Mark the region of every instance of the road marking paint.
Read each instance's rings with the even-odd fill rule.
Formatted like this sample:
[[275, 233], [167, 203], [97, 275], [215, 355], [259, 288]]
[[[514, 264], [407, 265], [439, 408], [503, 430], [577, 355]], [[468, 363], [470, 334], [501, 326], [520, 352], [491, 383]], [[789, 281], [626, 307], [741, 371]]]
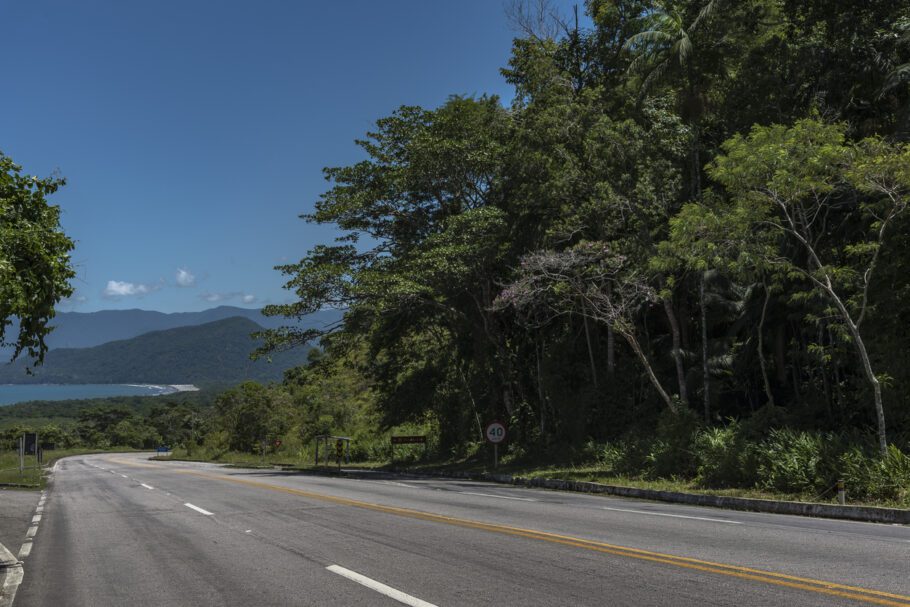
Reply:
[[322, 501], [422, 520], [565, 545], [607, 554], [707, 572], [864, 602], [892, 607], [910, 607], [910, 596], [898, 594], [781, 573], [639, 549], [541, 531], [453, 517], [404, 508], [389, 506], [307, 491], [284, 486], [219, 474], [177, 468], [176, 473], [191, 475], [285, 493]]
[[362, 585], [401, 603], [414, 607], [437, 607], [433, 604], [412, 596], [389, 586], [338, 565], [331, 565], [325, 568], [332, 572]]
[[652, 512], [630, 509], [607, 507], [602, 507], [603, 510], [639, 514], [655, 516], [660, 516], [677, 518], [697, 520], [722, 523], [738, 525], [744, 524], [742, 522], [723, 519], [704, 517], [663, 513]]
[[36, 509], [36, 513], [42, 513], [44, 509], [44, 505], [38, 505]]
[[38, 528], [38, 524], [34, 524], [27, 529], [26, 537], [29, 538], [33, 538], [37, 532]]
[[250, 533], [253, 531], [249, 529], [244, 531], [246, 532], [244, 533]]
[[9, 607], [13, 604], [17, 590], [23, 579], [23, 568], [21, 564], [17, 564], [6, 568], [2, 586], [0, 586], [0, 607]]
[[202, 514], [209, 516], [213, 516], [213, 513], [189, 503], [185, 503], [184, 505], [189, 508], [194, 510]]
[[21, 560], [29, 556], [33, 545], [33, 541], [26, 541], [21, 545], [18, 555], [18, 559]]
[[41, 521], [42, 517], [42, 515], [40, 514], [35, 514], [32, 519], [32, 523], [37, 523]]
[[467, 495], [488, 497], [502, 499], [533, 502], [537, 502], [541, 500], [531, 498], [527, 498], [507, 496], [474, 492], [469, 492], [461, 491], [460, 494]]
[[128, 478], [128, 476], [124, 474], [120, 474], [120, 476], [124, 478]]
[[154, 488], [151, 486], [147, 484], [143, 483], [141, 483], [141, 486], [149, 490], [153, 490]]

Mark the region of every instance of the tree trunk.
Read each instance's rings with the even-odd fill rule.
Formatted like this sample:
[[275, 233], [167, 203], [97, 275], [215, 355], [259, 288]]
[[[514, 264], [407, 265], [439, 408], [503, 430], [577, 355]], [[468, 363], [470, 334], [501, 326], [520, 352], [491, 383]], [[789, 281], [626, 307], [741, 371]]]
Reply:
[[663, 306], [668, 319], [671, 330], [672, 340], [672, 355], [675, 362], [680, 401], [684, 406], [688, 406], [689, 402], [688, 398], [684, 365], [681, 352], [679, 323], [673, 308], [672, 299], [668, 297], [663, 300]]
[[777, 325], [775, 333], [775, 359], [777, 382], [783, 387], [787, 381], [786, 356], [785, 352], [786, 342], [785, 327], [783, 323]]
[[612, 377], [615, 373], [615, 335], [612, 327], [607, 327], [607, 366], [608, 374]]
[[585, 335], [593, 383], [595, 390], [599, 390], [598, 382], [595, 359], [592, 347], [588, 318], [586, 314], [582, 314]]
[[887, 444], [886, 429], [881, 388], [880, 382], [873, 371], [869, 356], [859, 330], [840, 298], [831, 289], [827, 289], [828, 293], [834, 301], [836, 306], [839, 310], [852, 337], [858, 353], [861, 359], [866, 376], [873, 388], [880, 452], [883, 458], [887, 453]]
[[678, 413], [677, 405], [665, 390], [656, 375], [650, 363], [642, 350], [640, 345], [633, 334], [626, 332], [621, 332], [639, 359], [645, 369], [650, 381], [672, 413]]
[[[607, 325], [607, 368], [608, 374], [612, 377], [615, 372], [615, 335], [612, 326]], [[611, 285], [608, 284], [607, 288], [608, 290], [608, 295], [611, 294]]]
[[540, 428], [541, 436], [543, 437], [545, 433], [546, 421], [545, 414], [546, 398], [542, 380], [542, 369], [543, 347], [542, 343], [539, 352], [536, 343], [535, 345], [535, 351], [537, 378], [538, 397], [540, 404]]
[[699, 301], [701, 320], [701, 334], [703, 385], [704, 411], [705, 424], [710, 422], [710, 389], [711, 385], [709, 373], [708, 356], [707, 319], [705, 296], [705, 274], [703, 271], [700, 278], [699, 291]]
[[767, 371], [767, 364], [764, 355], [764, 350], [763, 335], [767, 309], [770, 298], [770, 291], [766, 283], [763, 282], [764, 292], [764, 300], [762, 308], [758, 330], [758, 356], [765, 390], [769, 405], [773, 407], [775, 403]]

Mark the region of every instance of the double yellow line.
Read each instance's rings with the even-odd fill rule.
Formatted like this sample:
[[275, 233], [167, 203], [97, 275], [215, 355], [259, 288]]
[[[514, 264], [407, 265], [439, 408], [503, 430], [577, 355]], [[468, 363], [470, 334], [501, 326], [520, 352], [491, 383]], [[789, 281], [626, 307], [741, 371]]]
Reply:
[[[226, 475], [182, 469], [175, 472], [303, 497], [316, 500], [411, 518], [512, 536], [520, 537], [629, 558], [721, 575], [868, 603], [893, 607], [910, 607], [910, 596], [890, 593], [820, 580], [691, 558], [594, 541], [576, 537], [505, 525], [483, 522], [379, 504], [324, 494]], [[120, 460], [124, 465], [129, 462]]]

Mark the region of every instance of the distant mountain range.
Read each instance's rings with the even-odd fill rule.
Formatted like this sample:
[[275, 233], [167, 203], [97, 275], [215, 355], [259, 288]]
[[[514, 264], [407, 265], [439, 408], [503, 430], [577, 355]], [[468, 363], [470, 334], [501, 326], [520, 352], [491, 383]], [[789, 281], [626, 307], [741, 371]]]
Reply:
[[[86, 348], [56, 348], [47, 353], [44, 364], [33, 369], [33, 375], [26, 374], [26, 360], [0, 366], [0, 383], [129, 383], [210, 385], [236, 383], [247, 379], [261, 381], [280, 380], [283, 370], [306, 363], [308, 348], [300, 348], [272, 356], [271, 363], [265, 360], [251, 361], [248, 354], [258, 345], [249, 335], [264, 328], [249, 318], [236, 316], [200, 324], [206, 313], [179, 315], [128, 310], [100, 312], [75, 316], [76, 320], [64, 319], [72, 339], [76, 344], [99, 339], [81, 333], [95, 328], [107, 336], [139, 331], [143, 322], [184, 322], [184, 326], [148, 332], [126, 339], [116, 340]], [[222, 307], [207, 311], [216, 316], [237, 308]], [[101, 318], [110, 321], [115, 327], [102, 323]]]
[[[86, 313], [78, 312], [59, 312], [51, 322], [54, 329], [46, 340], [49, 348], [86, 348], [117, 340], [129, 339], [153, 331], [158, 331], [187, 326], [194, 326], [234, 317], [246, 318], [265, 328], [275, 328], [293, 323], [282, 317], [266, 317], [257, 309], [248, 309], [230, 306], [221, 306], [199, 312], [165, 313], [137, 309], [121, 310], [106, 310]], [[338, 321], [343, 313], [338, 310], [323, 310], [308, 316], [298, 325], [302, 328], [321, 328]], [[16, 326], [8, 328], [8, 338], [15, 338]], [[0, 352], [7, 352], [12, 353], [8, 347]]]

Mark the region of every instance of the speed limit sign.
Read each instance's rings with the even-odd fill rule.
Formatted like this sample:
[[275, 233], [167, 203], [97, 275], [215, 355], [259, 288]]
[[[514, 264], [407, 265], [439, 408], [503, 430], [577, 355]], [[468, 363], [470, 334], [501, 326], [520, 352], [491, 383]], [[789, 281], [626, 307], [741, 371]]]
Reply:
[[486, 440], [494, 445], [502, 442], [506, 439], [507, 431], [505, 424], [500, 421], [492, 421], [486, 426], [485, 433]]

